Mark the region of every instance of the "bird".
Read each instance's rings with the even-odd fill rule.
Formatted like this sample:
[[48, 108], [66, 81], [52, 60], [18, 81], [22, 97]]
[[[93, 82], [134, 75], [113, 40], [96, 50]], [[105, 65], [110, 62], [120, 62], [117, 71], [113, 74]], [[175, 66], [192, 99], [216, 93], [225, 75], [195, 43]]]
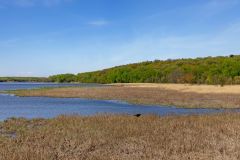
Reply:
[[136, 114], [133, 116], [138, 117], [142, 116], [140, 115], [142, 114]]

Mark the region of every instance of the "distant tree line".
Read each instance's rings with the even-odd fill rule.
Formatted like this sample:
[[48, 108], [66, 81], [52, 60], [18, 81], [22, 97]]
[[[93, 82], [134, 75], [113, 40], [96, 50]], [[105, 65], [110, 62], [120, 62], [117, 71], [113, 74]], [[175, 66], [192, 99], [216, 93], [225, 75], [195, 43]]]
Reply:
[[171, 60], [171, 59], [163, 61], [161, 60], [150, 61], [120, 66], [115, 67], [99, 71], [83, 73], [80, 73], [76, 75], [72, 74], [67, 74], [55, 75], [48, 78], [54, 82], [70, 82], [93, 83], [181, 83], [204, 84], [240, 84], [240, 56], [236, 55], [231, 55], [227, 57], [220, 56], [218, 57], [211, 57], [191, 59], [181, 59]]
[[52, 76], [49, 77], [50, 81], [60, 83], [65, 83], [76, 82], [80, 82], [77, 80], [77, 76], [73, 74], [61, 74]]
[[48, 78], [42, 77], [0, 77], [0, 82], [50, 82], [52, 81]]

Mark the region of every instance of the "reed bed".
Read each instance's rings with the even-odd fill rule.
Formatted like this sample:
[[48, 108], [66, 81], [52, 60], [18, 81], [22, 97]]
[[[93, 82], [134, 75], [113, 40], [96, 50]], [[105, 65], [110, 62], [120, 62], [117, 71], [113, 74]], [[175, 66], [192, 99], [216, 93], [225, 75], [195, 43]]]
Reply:
[[[213, 86], [203, 86], [179, 85], [169, 84], [165, 85], [153, 84], [118, 84], [113, 86], [99, 87], [80, 87], [58, 88], [39, 89], [29, 90], [10, 91], [9, 93], [15, 94], [19, 96], [42, 96], [51, 97], [74, 98], [101, 99], [110, 100], [120, 100], [138, 104], [162, 105], [173, 106], [188, 108], [240, 108], [240, 89], [237, 91], [238, 85], [234, 91], [232, 86], [221, 87]], [[234, 92], [230, 93], [231, 88]]]
[[224, 114], [210, 115], [174, 116], [161, 117], [152, 115], [148, 115], [137, 117], [126, 115], [100, 115], [85, 117], [75, 115], [69, 116], [62, 116], [52, 119], [39, 119], [29, 120], [21, 118], [17, 119], [13, 118], [0, 123], [0, 159], [7, 160], [70, 160], [76, 160], [83, 159], [90, 160], [99, 159], [103, 160], [114, 159], [125, 160], [134, 159], [159, 160], [157, 159], [170, 160], [175, 160], [196, 159], [200, 160], [211, 159], [216, 160], [221, 159], [228, 160], [236, 160], [240, 159], [240, 114], [236, 113], [222, 113]]

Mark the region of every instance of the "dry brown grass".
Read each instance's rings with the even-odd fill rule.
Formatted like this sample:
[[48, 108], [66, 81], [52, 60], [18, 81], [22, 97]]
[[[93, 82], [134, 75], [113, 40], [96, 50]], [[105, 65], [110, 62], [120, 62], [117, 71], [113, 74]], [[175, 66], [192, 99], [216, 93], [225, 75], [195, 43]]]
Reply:
[[[145, 86], [138, 85], [134, 84], [135, 86], [131, 84], [127, 85], [122, 83], [120, 87], [120, 85], [104, 87], [86, 88], [79, 88], [81, 87], [73, 88], [74, 87], [66, 88], [38, 89], [32, 90], [25, 90], [15, 91], [9, 92], [21, 96], [42, 96], [53, 97], [80, 98], [99, 99], [116, 100], [120, 100], [127, 101], [132, 103], [145, 104], [169, 105], [173, 106], [189, 108], [240, 108], [240, 92], [238, 95], [235, 91], [233, 95], [233, 93], [223, 92], [215, 93], [214, 91], [210, 91], [213, 93], [208, 93], [206, 87], [208, 86], [199, 86], [199, 94], [197, 91], [197, 86], [195, 86], [191, 89], [191, 85], [186, 85], [187, 89], [179, 89], [185, 85], [179, 85], [179, 87], [175, 87], [170, 85], [162, 85], [165, 86], [170, 86], [168, 87], [155, 87], [144, 84]], [[223, 88], [220, 87], [215, 87], [219, 90]], [[211, 88], [215, 86], [209, 86], [209, 92]], [[204, 94], [202, 89], [200, 88], [204, 88]], [[194, 92], [191, 90], [195, 90]]]
[[[136, 117], [124, 115], [101, 115], [90, 117], [68, 116], [61, 116], [54, 119], [46, 120], [35, 120], [13, 119], [0, 123], [0, 160], [50, 160], [107, 159], [116, 159], [127, 160], [144, 159], [183, 160], [188, 159], [195, 160], [193, 159], [236, 160], [240, 159], [240, 114], [218, 114], [220, 115], [188, 116], [171, 116], [167, 117], [149, 116]], [[16, 133], [16, 137], [9, 137], [7, 133]]]
[[227, 85], [223, 86], [217, 85], [207, 85], [181, 84], [166, 84], [148, 83], [118, 83], [114, 84], [110, 84], [116, 86], [130, 87], [134, 87], [153, 88], [159, 88], [168, 90], [172, 90], [180, 92], [182, 92], [207, 93], [214, 94], [212, 93], [227, 94], [240, 94], [240, 85]]

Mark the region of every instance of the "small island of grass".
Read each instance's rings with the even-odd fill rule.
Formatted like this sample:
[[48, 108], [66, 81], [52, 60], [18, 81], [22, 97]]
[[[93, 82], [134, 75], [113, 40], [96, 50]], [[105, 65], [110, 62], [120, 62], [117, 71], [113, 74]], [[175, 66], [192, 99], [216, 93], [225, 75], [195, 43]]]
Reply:
[[115, 84], [107, 85], [104, 87], [73, 87], [53, 88], [49, 88], [28, 90], [24, 90], [8, 91], [7, 93], [14, 94], [18, 96], [24, 96], [37, 97], [41, 96], [46, 97], [71, 98], [103, 99], [104, 100], [119, 100], [137, 104], [157, 105], [161, 105], [174, 106], [186, 108], [240, 108], [240, 85], [227, 85], [223, 87], [214, 85], [200, 85], [178, 84], [139, 84], [135, 83], [133, 84]]

